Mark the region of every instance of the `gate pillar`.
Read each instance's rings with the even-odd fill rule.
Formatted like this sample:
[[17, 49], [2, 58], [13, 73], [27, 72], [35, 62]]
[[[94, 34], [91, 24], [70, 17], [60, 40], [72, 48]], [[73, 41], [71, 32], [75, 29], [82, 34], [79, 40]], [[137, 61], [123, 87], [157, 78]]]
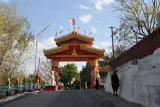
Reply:
[[95, 84], [96, 72], [98, 69], [98, 60], [92, 60], [94, 61], [90, 61], [91, 67], [91, 87], [94, 87]]
[[58, 85], [58, 71], [59, 61], [53, 60], [51, 60], [52, 65], [51, 70], [54, 71], [55, 71], [55, 76], [54, 74], [55, 77], [55, 82], [57, 87]]

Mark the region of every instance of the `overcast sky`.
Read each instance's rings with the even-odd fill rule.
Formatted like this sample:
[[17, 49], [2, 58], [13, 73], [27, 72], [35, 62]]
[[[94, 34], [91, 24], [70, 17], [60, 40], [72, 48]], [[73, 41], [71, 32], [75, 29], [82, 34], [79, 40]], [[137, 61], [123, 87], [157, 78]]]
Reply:
[[[58, 33], [58, 37], [60, 37], [69, 33], [73, 31], [73, 29], [67, 31], [68, 27], [72, 28], [69, 23], [68, 19], [71, 18], [75, 18], [75, 25], [76, 27], [80, 27], [80, 29], [76, 31], [82, 34], [84, 34], [85, 29], [87, 32], [87, 36], [89, 36], [94, 37], [95, 41], [93, 42], [93, 46], [101, 49], [105, 49], [106, 53], [112, 50], [109, 48], [111, 45], [111, 31], [110, 26], [118, 27], [119, 23], [118, 18], [118, 14], [114, 12], [113, 7], [113, 6], [115, 2], [114, 0], [0, 0], [1, 1], [0, 3], [4, 2], [9, 3], [13, 2], [17, 3], [18, 9], [18, 13], [27, 18], [31, 25], [31, 31], [36, 35], [44, 28], [48, 25], [51, 25], [42, 33], [40, 34], [41, 38], [38, 44], [38, 57], [40, 57], [43, 61], [45, 58], [43, 54], [43, 49], [47, 49], [51, 48], [56, 47], [54, 40], [56, 31]], [[28, 73], [33, 73], [35, 65], [35, 60], [34, 62], [35, 54], [35, 47], [34, 47], [30, 49], [30, 54], [31, 58], [26, 61], [26, 66], [25, 66], [27, 74]], [[75, 63], [78, 67], [78, 71], [82, 68], [82, 65], [85, 65], [85, 62], [77, 62]], [[62, 28], [64, 33], [60, 34], [59, 33]], [[62, 66], [66, 64], [61, 62], [59, 66]], [[93, 35], [88, 35], [91, 31]]]

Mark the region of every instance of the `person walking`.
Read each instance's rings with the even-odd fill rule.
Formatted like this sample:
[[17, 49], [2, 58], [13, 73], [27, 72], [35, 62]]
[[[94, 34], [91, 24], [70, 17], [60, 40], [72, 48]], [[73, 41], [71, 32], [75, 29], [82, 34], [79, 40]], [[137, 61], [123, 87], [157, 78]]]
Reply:
[[118, 96], [117, 91], [120, 85], [119, 83], [119, 79], [117, 74], [116, 73], [117, 71], [116, 70], [112, 72], [114, 73], [111, 75], [111, 82], [114, 96]]
[[97, 78], [96, 79], [96, 88], [98, 91], [99, 87], [99, 82]]
[[87, 84], [87, 80], [85, 83], [85, 89], [87, 90], [88, 87], [87, 86], [88, 82]]

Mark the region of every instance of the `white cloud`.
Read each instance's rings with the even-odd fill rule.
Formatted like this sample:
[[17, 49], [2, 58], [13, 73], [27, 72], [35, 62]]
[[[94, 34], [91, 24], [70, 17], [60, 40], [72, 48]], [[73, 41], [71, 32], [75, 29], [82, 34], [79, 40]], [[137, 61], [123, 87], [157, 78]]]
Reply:
[[[56, 47], [55, 40], [54, 42], [54, 37], [49, 37], [48, 39], [44, 40], [43, 41], [38, 43], [37, 52], [37, 64], [36, 64], [38, 67], [38, 60], [40, 57], [41, 61], [45, 59], [45, 57], [43, 51], [44, 49], [48, 49]], [[35, 54], [36, 50], [35, 52], [35, 46], [31, 47], [26, 55], [23, 56], [27, 59], [25, 62], [25, 69], [27, 73], [33, 73], [35, 69]], [[25, 57], [28, 57], [28, 54], [31, 58], [29, 59]]]
[[90, 20], [94, 17], [90, 14], [86, 14], [88, 15], [84, 15], [79, 17], [80, 21], [82, 21], [84, 23], [90, 22]]
[[91, 0], [94, 2], [95, 6], [96, 9], [100, 11], [103, 10], [103, 6], [107, 5], [114, 2], [114, 0]]
[[64, 26], [58, 25], [62, 31], [63, 28], [63, 27]]
[[109, 42], [100, 42], [100, 45], [104, 47], [110, 47], [111, 45], [111, 43]]
[[46, 40], [43, 40], [43, 42], [39, 42], [38, 44], [38, 48], [41, 49], [47, 49], [51, 48], [56, 47], [55, 40], [54, 42], [54, 37], [50, 37]]
[[10, 0], [0, 0], [1, 2], [5, 2], [6, 3], [10, 2]]
[[91, 47], [99, 48], [99, 46], [95, 45], [94, 45]]
[[95, 27], [91, 26], [91, 29], [92, 33], [97, 33], [97, 29]]
[[107, 49], [105, 50], [110, 51], [111, 43], [112, 42], [98, 42], [98, 41], [94, 43], [93, 47], [101, 49]]
[[83, 5], [81, 4], [79, 4], [79, 6], [81, 9], [90, 10], [91, 10], [91, 8]]

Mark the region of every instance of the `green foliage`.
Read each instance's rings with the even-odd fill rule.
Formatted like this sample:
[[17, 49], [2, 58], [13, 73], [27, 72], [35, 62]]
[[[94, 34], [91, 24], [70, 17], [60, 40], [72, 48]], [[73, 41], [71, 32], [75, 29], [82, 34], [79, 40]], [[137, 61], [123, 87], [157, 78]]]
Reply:
[[18, 70], [19, 66], [23, 63], [22, 57], [26, 51], [29, 46], [30, 42], [33, 41], [34, 37], [33, 36], [29, 30], [30, 29], [30, 25], [25, 17], [22, 16], [17, 13], [17, 8], [16, 4], [0, 4], [0, 68], [1, 66], [0, 72], [5, 71], [9, 71], [10, 73], [9, 78], [13, 73], [13, 72]]
[[115, 42], [116, 43], [120, 45], [126, 46], [127, 45], [131, 46], [132, 45], [136, 43], [136, 37], [137, 35], [133, 33], [135, 32], [132, 32], [132, 30], [128, 28], [128, 27], [125, 23], [121, 23], [118, 29], [117, 27], [114, 32]]
[[31, 82], [36, 82], [36, 77], [33, 75], [31, 73], [27, 79], [27, 81], [30, 81], [31, 79]]
[[123, 45], [127, 44], [131, 44], [133, 45], [136, 41], [136, 37], [138, 37], [142, 38], [153, 32], [156, 28], [156, 24], [157, 14], [160, 9], [160, 1], [158, 0], [153, 0], [149, 1], [145, 0], [116, 0], [118, 4], [118, 5], [114, 7], [116, 11], [118, 11], [120, 12], [119, 17], [121, 23], [119, 27], [119, 28], [116, 29], [115, 34], [118, 34], [119, 31], [119, 35], [116, 35], [116, 40], [119, 42], [123, 42]]
[[14, 72], [12, 78], [11, 77], [11, 82], [12, 84], [16, 84], [17, 79], [19, 79], [19, 82], [22, 83], [23, 81], [24, 76], [25, 78], [25, 72], [23, 71], [19, 72]]
[[80, 81], [80, 74], [78, 73], [75, 78], [75, 81]]
[[99, 67], [108, 66], [110, 61], [112, 57], [113, 56], [108, 55], [110, 54], [105, 54], [103, 58], [102, 56], [102, 58], [98, 60], [98, 65]]
[[85, 67], [82, 68], [82, 72], [81, 70], [80, 73], [81, 83], [82, 87], [85, 87], [85, 83], [86, 81], [90, 83], [91, 83], [91, 66], [89, 62], [87, 62]]
[[59, 70], [59, 74], [60, 78], [59, 81], [65, 84], [63, 85], [66, 86], [67, 86], [68, 82], [71, 86], [71, 82], [73, 81], [73, 77], [74, 79], [78, 74], [77, 66], [76, 65], [72, 63], [73, 64], [66, 63], [68, 64], [63, 67], [60, 67]]

